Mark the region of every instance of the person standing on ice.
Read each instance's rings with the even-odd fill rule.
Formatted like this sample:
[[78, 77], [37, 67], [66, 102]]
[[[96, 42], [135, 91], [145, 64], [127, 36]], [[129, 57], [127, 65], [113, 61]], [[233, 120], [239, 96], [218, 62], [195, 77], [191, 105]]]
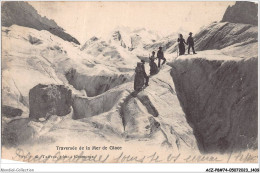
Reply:
[[183, 38], [183, 36], [184, 35], [180, 34], [178, 39], [179, 47], [179, 55], [184, 55], [185, 53], [185, 45], [183, 44], [186, 44], [187, 46], [187, 44]]
[[158, 63], [158, 68], [160, 68], [160, 64], [161, 58], [163, 61], [162, 66], [166, 61], [166, 60], [164, 56], [164, 54], [162, 50], [162, 47], [159, 47], [159, 49], [157, 53]]
[[150, 64], [149, 62], [150, 68], [150, 75], [154, 75], [158, 73], [158, 68], [155, 62], [153, 61], [157, 58], [155, 58], [155, 53], [153, 50], [152, 55], [149, 59], [150, 59]]
[[190, 31], [189, 36], [187, 40], [188, 46], [188, 54], [190, 54], [190, 48], [192, 48], [193, 54], [197, 54], [196, 53], [194, 49], [194, 41], [192, 35], [192, 31], [191, 33]]
[[143, 60], [141, 60], [142, 64], [142, 67], [145, 80], [145, 85], [148, 86], [149, 86], [148, 82], [149, 84], [149, 77], [146, 73], [144, 63], [145, 65], [145, 61]]
[[137, 66], [135, 69], [135, 73], [134, 84], [134, 89], [135, 91], [139, 91], [143, 88], [144, 82], [144, 75], [143, 71], [142, 64], [143, 63], [139, 62], [138, 61]]
[[149, 78], [146, 73], [145, 71], [144, 64], [145, 64], [144, 60], [140, 60], [142, 61], [137, 63], [137, 67], [135, 69], [134, 87], [135, 92], [136, 91], [140, 91], [143, 88], [144, 84], [144, 80], [146, 80], [145, 83], [146, 86], [148, 86]]

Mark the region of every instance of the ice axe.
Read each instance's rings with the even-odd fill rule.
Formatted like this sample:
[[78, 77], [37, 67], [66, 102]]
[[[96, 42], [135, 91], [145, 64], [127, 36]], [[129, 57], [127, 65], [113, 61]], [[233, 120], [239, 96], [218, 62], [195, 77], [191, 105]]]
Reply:
[[[176, 53], [177, 51], [177, 56], [174, 60], [174, 61], [178, 58], [179, 52], [179, 50], [177, 46], [177, 50]], [[179, 42], [178, 45], [179, 47]]]

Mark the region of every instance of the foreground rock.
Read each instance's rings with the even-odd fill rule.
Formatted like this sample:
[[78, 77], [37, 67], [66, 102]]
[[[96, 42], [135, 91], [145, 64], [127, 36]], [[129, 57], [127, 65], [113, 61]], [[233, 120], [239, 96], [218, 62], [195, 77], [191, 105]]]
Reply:
[[[187, 58], [180, 59], [171, 64], [172, 68], [171, 74], [175, 85], [178, 98], [185, 113], [188, 122], [192, 125], [200, 150], [200, 151], [208, 153], [217, 152], [228, 152], [245, 150], [250, 149], [257, 149], [257, 132], [258, 126], [257, 122], [258, 114], [257, 97], [258, 93], [257, 74], [257, 58], [252, 58], [244, 60], [239, 59], [226, 61], [226, 60], [209, 59], [201, 58], [198, 54], [197, 57], [191, 56], [187, 56]], [[229, 57], [223, 57], [223, 59], [227, 59]]]
[[30, 120], [27, 118], [23, 118], [21, 119], [13, 120], [5, 127], [3, 127], [2, 139], [2, 144], [9, 147], [12, 146], [16, 146], [23, 143], [28, 142], [28, 138], [29, 139], [33, 136], [34, 132], [34, 131], [30, 126], [29, 128], [28, 124]]
[[38, 84], [38, 85], [31, 89], [29, 93], [29, 106], [30, 112], [29, 117], [38, 119], [41, 118], [47, 118], [49, 115], [53, 115], [64, 116], [70, 113], [71, 109], [72, 101], [72, 95], [71, 90], [62, 85], [56, 85], [50, 84], [52, 85], [46, 85]]
[[10, 118], [11, 117], [21, 116], [23, 112], [21, 109], [15, 108], [10, 106], [2, 105], [2, 115], [6, 115], [5, 116]]

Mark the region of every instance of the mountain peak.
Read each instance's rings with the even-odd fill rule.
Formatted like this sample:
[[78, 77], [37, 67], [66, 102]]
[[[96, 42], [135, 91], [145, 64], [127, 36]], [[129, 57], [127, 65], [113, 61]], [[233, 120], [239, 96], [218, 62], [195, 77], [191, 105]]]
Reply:
[[257, 4], [253, 2], [249, 2], [237, 1], [234, 6], [229, 6], [226, 10], [226, 11], [221, 22], [242, 23], [245, 24], [258, 25], [258, 8]]
[[66, 41], [73, 42], [79, 45], [80, 44], [78, 40], [69, 34], [65, 32], [64, 33], [64, 29], [57, 25], [57, 23], [53, 20], [51, 20], [44, 16], [44, 17], [40, 16], [37, 11], [30, 4], [26, 2], [13, 2], [9, 1], [11, 2], [4, 2], [0, 5], [2, 5], [2, 26], [6, 26], [8, 27], [15, 24], [16, 25], [27, 27], [39, 30], [46, 30], [55, 35], [61, 38]]

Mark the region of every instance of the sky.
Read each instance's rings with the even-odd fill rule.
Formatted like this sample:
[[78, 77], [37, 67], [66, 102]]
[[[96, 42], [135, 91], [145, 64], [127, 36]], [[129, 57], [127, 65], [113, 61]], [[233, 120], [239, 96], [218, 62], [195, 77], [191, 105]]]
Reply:
[[68, 2], [32, 2], [30, 4], [35, 7], [39, 14], [53, 20], [67, 32], [76, 38], [82, 43], [86, 42], [91, 36], [101, 36], [111, 31], [119, 26], [134, 28], [143, 28], [157, 32], [161, 35], [168, 35], [174, 32], [187, 31], [195, 33], [199, 31], [201, 27], [208, 25], [213, 22], [221, 20], [226, 9], [229, 5], [233, 5], [235, 1], [223, 1], [215, 2], [211, 1], [207, 2], [184, 2], [177, 2], [179, 1], [171, 2], [81, 2]]

